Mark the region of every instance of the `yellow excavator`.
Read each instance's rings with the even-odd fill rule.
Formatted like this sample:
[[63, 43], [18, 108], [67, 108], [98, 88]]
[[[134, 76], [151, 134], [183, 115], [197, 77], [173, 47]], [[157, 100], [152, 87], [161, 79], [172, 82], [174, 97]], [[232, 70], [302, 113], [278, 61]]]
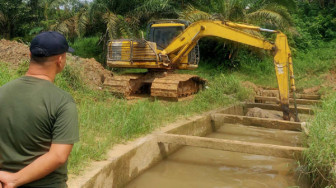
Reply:
[[[189, 96], [196, 93], [204, 87], [206, 81], [197, 75], [181, 74], [174, 73], [174, 70], [188, 69], [190, 70], [198, 68], [199, 56], [198, 40], [204, 37], [213, 36], [271, 51], [274, 56], [274, 63], [280, 96], [280, 104], [283, 111], [283, 117], [286, 121], [290, 119], [289, 101], [289, 79], [292, 92], [295, 92], [295, 86], [293, 68], [291, 53], [286, 36], [279, 31], [260, 28], [261, 27], [235, 23], [227, 21], [202, 20], [190, 24], [189, 22], [181, 20], [160, 20], [149, 23], [147, 31], [148, 35], [147, 40], [133, 40], [129, 39], [113, 40], [108, 42], [107, 65], [110, 67], [135, 68], [148, 69], [147, 73], [137, 73], [115, 76], [105, 81], [104, 86], [110, 89], [111, 92], [119, 94], [125, 97], [140, 94], [148, 94], [154, 97], [173, 99], [177, 99]], [[270, 32], [276, 34], [276, 38], [274, 43], [268, 41], [263, 38], [250, 34], [248, 30], [260, 32]]]

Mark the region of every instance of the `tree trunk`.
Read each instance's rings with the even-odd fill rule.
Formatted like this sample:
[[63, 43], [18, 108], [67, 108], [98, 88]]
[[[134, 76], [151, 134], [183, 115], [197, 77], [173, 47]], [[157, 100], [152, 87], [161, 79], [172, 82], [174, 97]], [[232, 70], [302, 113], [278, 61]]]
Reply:
[[322, 8], [326, 7], [324, 6], [325, 4], [324, 0], [320, 0], [320, 7]]
[[11, 38], [11, 24], [9, 23], [7, 23], [6, 31], [4, 33], [4, 38], [8, 40]]
[[[46, 3], [44, 9], [43, 13], [44, 11], [44, 16], [47, 23], [48, 23], [48, 9], [49, 5], [50, 4]], [[48, 26], [49, 28], [49, 25]]]

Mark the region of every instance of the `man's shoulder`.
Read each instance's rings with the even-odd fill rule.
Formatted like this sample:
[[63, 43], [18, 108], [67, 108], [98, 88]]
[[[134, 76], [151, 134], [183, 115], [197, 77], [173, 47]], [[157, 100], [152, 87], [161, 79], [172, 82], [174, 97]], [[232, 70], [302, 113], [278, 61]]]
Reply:
[[33, 90], [38, 91], [37, 93], [40, 93], [37, 95], [41, 96], [46, 95], [50, 96], [50, 98], [55, 100], [59, 99], [65, 102], [74, 102], [74, 100], [70, 93], [67, 92], [57, 86], [49, 81], [31, 77], [24, 76], [11, 81], [10, 81], [2, 86], [0, 88], [0, 93], [1, 91], [5, 92], [15, 90], [13, 91], [25, 89], [25, 91], [30, 92]]
[[57, 95], [65, 99], [66, 100], [68, 100], [70, 102], [74, 102], [74, 100], [71, 94], [68, 92], [60, 88], [53, 84], [52, 86], [53, 90], [54, 91], [50, 91]]
[[0, 90], [3, 89], [7, 88], [8, 87], [12, 87], [10, 86], [15, 85], [20, 82], [20, 78], [19, 78], [12, 80], [8, 82], [1, 86], [0, 85]]
[[62, 107], [70, 103], [74, 103], [72, 104], [76, 105], [74, 100], [71, 94], [64, 90], [53, 84], [49, 87], [49, 88], [46, 94], [51, 97], [47, 97], [55, 104], [58, 104], [59, 107]]

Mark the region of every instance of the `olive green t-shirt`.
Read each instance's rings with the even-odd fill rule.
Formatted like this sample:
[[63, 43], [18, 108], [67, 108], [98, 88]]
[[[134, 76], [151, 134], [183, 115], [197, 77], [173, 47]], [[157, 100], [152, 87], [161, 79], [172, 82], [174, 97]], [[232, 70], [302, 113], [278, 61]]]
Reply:
[[[59, 144], [73, 144], [79, 140], [78, 117], [75, 103], [71, 95], [55, 86], [54, 84], [46, 80], [36, 78], [34, 77], [24, 76], [6, 84], [0, 88], [0, 170], [11, 172], [16, 172], [20, 170], [31, 163], [39, 157], [48, 152], [52, 143]], [[53, 172], [45, 177], [39, 180], [30, 183], [24, 186], [39, 187], [49, 187], [56, 184], [64, 184], [67, 179], [67, 164], [64, 164]]]

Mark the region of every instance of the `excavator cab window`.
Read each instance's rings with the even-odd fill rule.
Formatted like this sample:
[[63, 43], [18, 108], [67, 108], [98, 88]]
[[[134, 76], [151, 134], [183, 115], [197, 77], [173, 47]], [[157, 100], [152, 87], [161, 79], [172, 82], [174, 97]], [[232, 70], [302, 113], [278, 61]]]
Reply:
[[[157, 48], [161, 50], [162, 50], [168, 46], [174, 38], [180, 34], [185, 28], [185, 26], [181, 24], [178, 25], [180, 26], [166, 26], [162, 24], [153, 24], [158, 26], [152, 26], [150, 32], [150, 41], [154, 42], [157, 44]], [[162, 25], [164, 27], [159, 27]]]
[[[151, 41], [156, 43], [159, 50], [162, 50], [166, 48], [172, 41], [172, 40], [185, 30], [187, 26], [186, 23], [174, 22], [170, 22], [168, 23], [158, 23], [150, 24], [149, 27], [149, 34], [147, 40]], [[187, 63], [190, 65], [198, 65], [199, 59], [199, 49], [198, 44], [197, 44], [194, 49], [190, 52], [188, 56]]]

